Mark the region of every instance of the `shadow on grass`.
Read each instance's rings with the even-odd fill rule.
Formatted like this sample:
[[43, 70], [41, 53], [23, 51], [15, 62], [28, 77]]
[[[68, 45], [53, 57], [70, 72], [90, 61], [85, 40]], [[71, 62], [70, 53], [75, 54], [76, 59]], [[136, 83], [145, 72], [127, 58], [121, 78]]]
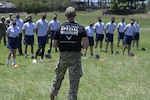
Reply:
[[105, 10], [107, 11], [103, 12], [103, 14], [107, 15], [111, 14], [122, 15], [127, 15], [138, 14], [142, 14], [147, 13], [147, 10]]
[[6, 64], [0, 63], [0, 65], [4, 65]]

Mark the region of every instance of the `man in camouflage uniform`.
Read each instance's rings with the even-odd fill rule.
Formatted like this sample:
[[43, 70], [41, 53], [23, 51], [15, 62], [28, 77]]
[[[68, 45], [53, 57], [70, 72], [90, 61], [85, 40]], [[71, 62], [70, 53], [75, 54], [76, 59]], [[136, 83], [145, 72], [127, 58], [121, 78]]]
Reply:
[[62, 81], [64, 78], [65, 73], [68, 67], [69, 71], [69, 75], [70, 87], [68, 98], [68, 100], [77, 100], [77, 96], [79, 84], [80, 78], [82, 76], [81, 59], [81, 42], [82, 40], [84, 50], [85, 49], [87, 49], [88, 45], [89, 45], [88, 40], [86, 33], [85, 28], [73, 20], [76, 15], [75, 8], [71, 7], [68, 7], [65, 12], [65, 15], [67, 19], [67, 21], [62, 24], [61, 25], [59, 29], [55, 32], [54, 37], [52, 43], [53, 47], [55, 47], [56, 49], [58, 42], [59, 44], [59, 48], [60, 54], [59, 61], [57, 65], [55, 70], [55, 74], [56, 74], [53, 80], [52, 85], [50, 89], [50, 100], [54, 100], [57, 95], [59, 90], [61, 86]]
[[9, 17], [6, 18], [6, 23], [8, 28], [10, 25], [10, 23], [11, 25], [14, 18], [13, 17], [13, 13], [9, 13]]
[[1, 17], [0, 26], [0, 45], [1, 43], [2, 37], [4, 41], [4, 45], [6, 46], [6, 29], [7, 29], [5, 21], [5, 17], [3, 16]]

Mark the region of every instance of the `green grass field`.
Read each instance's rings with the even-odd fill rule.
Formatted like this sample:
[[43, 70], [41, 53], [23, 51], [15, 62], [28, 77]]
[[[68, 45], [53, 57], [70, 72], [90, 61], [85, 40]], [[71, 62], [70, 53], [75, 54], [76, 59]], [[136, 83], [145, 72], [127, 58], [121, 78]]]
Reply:
[[[78, 100], [150, 100], [150, 77], [149, 79], [150, 73], [150, 50], [149, 52], [150, 44], [150, 33], [149, 35], [150, 30], [149, 25], [150, 27], [149, 19], [150, 21], [149, 13], [145, 14], [139, 14], [134, 15], [124, 16], [126, 19], [126, 23], [129, 23], [131, 17], [139, 20], [140, 28], [140, 40], [139, 49], [146, 46], [147, 50], [145, 51], [137, 50], [135, 49], [131, 51], [135, 53], [137, 58], [127, 56], [127, 50], [125, 55], [122, 55], [122, 49], [117, 47], [117, 31], [115, 31], [114, 46], [114, 51], [119, 51], [119, 55], [114, 55], [109, 52], [106, 54], [103, 52], [94, 52], [94, 54], [99, 54], [101, 59], [105, 59], [103, 62], [98, 59], [94, 59], [90, 57], [89, 50], [87, 55], [87, 59], [82, 59], [83, 77], [81, 78], [79, 91], [78, 94]], [[9, 68], [5, 66], [5, 61], [8, 50], [3, 44], [3, 41], [0, 45], [0, 100], [49, 100], [49, 90], [54, 74], [54, 69], [56, 64], [58, 60], [59, 53], [54, 52], [54, 48], [52, 54], [52, 59], [46, 59], [45, 57], [45, 62], [43, 63], [39, 61], [35, 64], [32, 63], [32, 59], [30, 57], [26, 58], [22, 56], [17, 55], [17, 63], [19, 66], [19, 68], [13, 68], [10, 64]], [[91, 13], [83, 12], [77, 12], [77, 22], [81, 23], [82, 25], [86, 26], [90, 20], [96, 22], [99, 15], [100, 17], [100, 11], [89, 12]], [[68, 92], [69, 89], [68, 72], [67, 72], [61, 88], [58, 95], [58, 100], [67, 100]], [[116, 17], [116, 24], [120, 21], [123, 16], [111, 15], [103, 15], [102, 18], [104, 23], [110, 21], [111, 17]], [[58, 13], [58, 19], [61, 23], [65, 21], [64, 13], [56, 12], [51, 13], [48, 13], [47, 20], [52, 20], [52, 13]], [[33, 15], [34, 22], [41, 17], [39, 13], [37, 16]], [[24, 12], [21, 16], [22, 20], [27, 16]], [[49, 44], [47, 44], [46, 49], [46, 54], [49, 47]], [[35, 51], [37, 48], [37, 42], [35, 42]], [[103, 50], [105, 47], [105, 42], [103, 42]], [[30, 48], [28, 48], [28, 53], [30, 56]], [[107, 49], [110, 50], [110, 48]], [[23, 47], [24, 49], [24, 44]]]

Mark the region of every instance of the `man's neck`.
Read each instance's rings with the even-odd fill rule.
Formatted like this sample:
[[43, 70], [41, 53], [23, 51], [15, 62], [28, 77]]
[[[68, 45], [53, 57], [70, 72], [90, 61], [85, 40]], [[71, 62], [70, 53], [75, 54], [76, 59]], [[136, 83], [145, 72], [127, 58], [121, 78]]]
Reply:
[[74, 18], [67, 18], [67, 21], [72, 22], [74, 22]]

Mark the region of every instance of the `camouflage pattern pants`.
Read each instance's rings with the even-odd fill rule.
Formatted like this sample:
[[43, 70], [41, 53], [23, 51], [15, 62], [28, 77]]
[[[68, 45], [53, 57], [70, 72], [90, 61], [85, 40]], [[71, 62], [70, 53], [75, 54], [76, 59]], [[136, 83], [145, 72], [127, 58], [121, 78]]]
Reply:
[[4, 44], [6, 45], [6, 31], [5, 33], [6, 29], [5, 31], [0, 30], [0, 44], [3, 37]]
[[68, 100], [77, 100], [77, 98], [78, 86], [80, 78], [82, 75], [81, 60], [81, 53], [79, 52], [60, 52], [60, 56], [59, 61], [57, 65], [55, 70], [55, 74], [56, 74], [53, 80], [52, 85], [50, 89], [50, 94], [55, 96], [57, 95], [59, 90], [61, 86], [62, 81], [64, 78], [65, 73], [68, 67], [69, 71], [69, 74], [70, 88], [68, 96]]

